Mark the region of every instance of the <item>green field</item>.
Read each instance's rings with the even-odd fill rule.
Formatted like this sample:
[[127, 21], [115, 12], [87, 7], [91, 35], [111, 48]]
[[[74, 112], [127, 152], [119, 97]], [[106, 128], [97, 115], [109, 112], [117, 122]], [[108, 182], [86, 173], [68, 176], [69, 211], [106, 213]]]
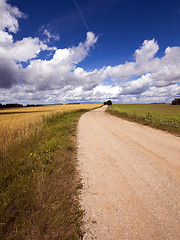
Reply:
[[115, 115], [128, 120], [136, 122], [156, 128], [178, 135], [180, 135], [180, 105], [162, 104], [114, 104], [108, 108], [108, 112]]

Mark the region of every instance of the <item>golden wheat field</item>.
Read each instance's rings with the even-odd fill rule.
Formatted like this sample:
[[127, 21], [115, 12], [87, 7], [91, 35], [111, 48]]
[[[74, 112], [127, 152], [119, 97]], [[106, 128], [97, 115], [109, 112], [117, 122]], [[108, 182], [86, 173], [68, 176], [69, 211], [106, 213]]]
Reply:
[[40, 124], [48, 115], [53, 114], [67, 112], [82, 109], [92, 109], [100, 106], [100, 104], [72, 104], [68, 105], [49, 105], [37, 107], [30, 107], [16, 108], [6, 109], [0, 110], [0, 130], [1, 148], [2, 152], [7, 151], [8, 147], [14, 143], [12, 142], [17, 142], [22, 140], [27, 137], [29, 137], [32, 133], [33, 132], [39, 128], [40, 128]]

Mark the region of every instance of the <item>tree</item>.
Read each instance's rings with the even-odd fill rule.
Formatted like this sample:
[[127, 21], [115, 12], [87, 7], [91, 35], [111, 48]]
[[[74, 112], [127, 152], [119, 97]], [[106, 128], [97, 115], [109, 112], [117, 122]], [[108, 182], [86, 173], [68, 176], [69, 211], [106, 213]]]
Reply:
[[112, 101], [110, 100], [108, 100], [107, 103], [107, 105], [112, 105]]
[[172, 101], [172, 105], [180, 105], [180, 98], [176, 98]]
[[108, 102], [104, 102], [104, 105], [112, 105], [112, 101], [110, 100], [106, 101]]

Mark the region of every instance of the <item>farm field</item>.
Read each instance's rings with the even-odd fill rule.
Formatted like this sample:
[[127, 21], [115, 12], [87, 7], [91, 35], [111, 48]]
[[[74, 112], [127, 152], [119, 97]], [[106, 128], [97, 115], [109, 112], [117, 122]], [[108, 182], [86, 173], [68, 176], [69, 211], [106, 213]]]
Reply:
[[137, 122], [146, 125], [166, 131], [167, 131], [174, 134], [180, 135], [180, 106], [178, 105], [164, 104], [114, 104], [108, 108], [108, 112], [110, 112], [110, 113], [128, 120]]
[[86, 109], [88, 110], [101, 105], [87, 104], [73, 104], [75, 105], [69, 104], [71, 105], [51, 105], [36, 107], [10, 108], [12, 109], [0, 109], [0, 129], [1, 149], [2, 151], [6, 151], [10, 145], [27, 137], [30, 136], [35, 129], [36, 124], [36, 128], [40, 127], [40, 123], [48, 116], [53, 114], [73, 111], [81, 109]]
[[0, 239], [75, 239], [81, 236], [80, 228], [82, 215], [79, 205], [77, 194], [81, 186], [78, 173], [76, 169], [76, 143], [75, 139], [78, 120], [83, 113], [89, 110], [101, 106], [94, 104], [78, 104], [74, 105], [58, 105], [35, 107], [28, 107], [0, 110], [0, 137], [1, 141], [0, 158]]

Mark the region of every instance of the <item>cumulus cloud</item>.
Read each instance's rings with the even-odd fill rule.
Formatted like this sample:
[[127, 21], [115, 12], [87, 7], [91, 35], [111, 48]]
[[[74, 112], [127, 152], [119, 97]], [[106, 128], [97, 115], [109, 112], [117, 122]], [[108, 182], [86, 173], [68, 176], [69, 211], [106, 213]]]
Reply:
[[0, 14], [1, 18], [0, 25], [0, 30], [3, 31], [4, 29], [8, 29], [9, 33], [10, 32], [16, 33], [18, 30], [19, 26], [17, 18], [24, 18], [26, 17], [25, 14], [20, 11], [17, 7], [13, 7], [9, 4], [7, 4], [6, 0], [1, 0], [0, 3]]
[[2, 88], [6, 87], [8, 88], [12, 86], [13, 84], [17, 84], [23, 80], [21, 77], [22, 77], [22, 71], [21, 62], [25, 62], [33, 58], [37, 57], [39, 53], [43, 50], [44, 50], [48, 49], [47, 45], [43, 44], [38, 38], [25, 38], [22, 40], [14, 43], [10, 37], [11, 35], [7, 34], [7, 38], [8, 38], [9, 42], [1, 42], [5, 39], [1, 38], [2, 35], [0, 33], [0, 87]]
[[154, 72], [153, 70], [152, 76], [153, 82], [155, 86], [161, 87], [166, 86], [180, 82], [180, 47], [167, 47], [165, 51], [165, 55], [160, 61], [160, 63], [158, 67]]
[[[141, 76], [145, 74], [150, 73], [151, 79], [152, 85], [159, 87], [168, 86], [172, 84], [178, 83], [180, 80], [180, 47], [167, 47], [165, 51], [165, 55], [161, 58], [155, 57], [159, 47], [157, 43], [154, 39], [152, 40], [145, 40], [140, 48], [135, 51], [135, 62], [127, 62], [123, 64], [113, 67], [108, 66], [106, 69], [110, 77], [115, 81], [125, 81], [135, 76]], [[137, 81], [132, 81], [131, 83], [132, 87]]]
[[150, 86], [152, 80], [151, 79], [151, 74], [147, 73], [147, 74], [142, 76], [136, 80], [129, 82], [126, 84], [124, 84], [123, 89], [121, 94], [124, 95], [135, 95], [140, 94], [148, 90]]
[[19, 70], [17, 65], [10, 59], [4, 56], [2, 57], [0, 54], [0, 88], [10, 88], [14, 85], [12, 84], [18, 84], [19, 80], [18, 81]]
[[154, 39], [150, 40], [145, 40], [140, 48], [135, 51], [135, 53], [136, 63], [140, 64], [148, 61], [154, 58], [155, 55], [159, 49], [159, 47], [157, 43]]
[[54, 54], [51, 60], [47, 61], [48, 60], [32, 60], [27, 68], [23, 70], [25, 82], [27, 84], [38, 90], [52, 89], [65, 87], [66, 85], [70, 85], [74, 87], [80, 85], [85, 85], [90, 77], [91, 79], [95, 72], [88, 73], [84, 71], [84, 70], [80, 68], [76, 68], [76, 65], [84, 59], [88, 55], [89, 49], [96, 43], [97, 39], [93, 33], [89, 32], [88, 31], [86, 40], [83, 44], [81, 41], [78, 46], [69, 48], [61, 49], [57, 49]]
[[[9, 57], [11, 59], [15, 61], [23, 62], [24, 61], [25, 62], [38, 56], [39, 53], [43, 50], [49, 50], [48, 46], [44, 44], [37, 38], [32, 38], [30, 37], [26, 38], [22, 38], [24, 39], [16, 42], [13, 42], [13, 38], [12, 35], [5, 35], [7, 34], [1, 35], [0, 33], [0, 55], [3, 56]], [[9, 42], [3, 40], [6, 40], [6, 37]]]
[[3, 47], [9, 46], [9, 45], [13, 43], [13, 39], [12, 35], [11, 35], [8, 33], [4, 31], [1, 31], [0, 29], [0, 46]]
[[117, 66], [113, 67], [109, 66], [106, 68], [107, 75], [108, 74], [113, 81], [124, 81], [129, 79], [134, 74], [135, 76], [136, 70], [136, 63], [134, 62], [126, 62], [125, 64], [121, 64]]
[[101, 84], [90, 90], [85, 90], [81, 87], [77, 87], [73, 88], [69, 86], [67, 86], [61, 89], [48, 90], [40, 91], [29, 91], [29, 89], [26, 85], [25, 87], [19, 85], [15, 85], [9, 89], [1, 89], [0, 101], [5, 103], [9, 102], [13, 102], [15, 101], [24, 104], [35, 103], [33, 104], [43, 103], [48, 104], [57, 103], [80, 102], [103, 102], [108, 99], [112, 99], [113, 103], [117, 102], [126, 103], [140, 103], [145, 102], [143, 103], [156, 102], [165, 102], [172, 101], [176, 97], [180, 97], [180, 86], [174, 85], [159, 88], [151, 87], [146, 91], [144, 93], [132, 95], [130, 94], [125, 95], [121, 94], [124, 87], [121, 87], [117, 84], [109, 85], [105, 85]]
[[[167, 47], [164, 53], [164, 56], [160, 58], [156, 56], [159, 46], [155, 39], [149, 40], [145, 40], [139, 48], [134, 51], [134, 61], [128, 62], [114, 66], [105, 66], [100, 69], [95, 69], [88, 72], [77, 65], [90, 54], [90, 50], [96, 45], [98, 38], [93, 32], [88, 32], [85, 41], [80, 42], [77, 46], [73, 46], [62, 49], [48, 46], [51, 40], [55, 41], [60, 39], [58, 35], [50, 33], [50, 31], [43, 26], [43, 33], [46, 37], [46, 41], [42, 41], [38, 38], [27, 37], [17, 41], [14, 40], [12, 33], [16, 33], [19, 29], [18, 18], [25, 18], [25, 16], [18, 8], [13, 7], [4, 0], [0, 0], [0, 15], [2, 20], [0, 23], [0, 84], [1, 92], [3, 97], [0, 101], [9, 101], [14, 98], [19, 102], [47, 103], [75, 101], [96, 101], [104, 101], [111, 97], [114, 101], [129, 102], [136, 102], [141, 101], [145, 102], [162, 101], [167, 101], [175, 96], [180, 96], [180, 86], [176, 83], [180, 83], [180, 47]], [[38, 58], [40, 52], [45, 51], [54, 51], [51, 60], [45, 60]], [[23, 62], [27, 62], [27, 67], [23, 68]]]
[[48, 50], [48, 49], [47, 45], [43, 44], [38, 38], [33, 38], [29, 37], [27, 38], [23, 38], [23, 40], [15, 42], [8, 50], [9, 54], [11, 55], [14, 60], [22, 62], [23, 61], [25, 62], [38, 56], [39, 53], [43, 50]]
[[51, 48], [49, 47], [37, 38], [28, 37], [16, 42], [14, 41], [12, 33], [16, 33], [19, 28], [18, 22], [18, 18], [23, 18], [27, 17], [16, 7], [12, 7], [9, 3], [8, 5], [5, 0], [0, 0], [0, 14], [1, 18], [0, 25], [0, 88], [9, 88], [16, 84], [20, 83], [22, 80], [22, 71], [21, 62], [25, 62], [32, 59], [37, 57], [40, 52], [44, 50], [56, 50], [56, 48]]

